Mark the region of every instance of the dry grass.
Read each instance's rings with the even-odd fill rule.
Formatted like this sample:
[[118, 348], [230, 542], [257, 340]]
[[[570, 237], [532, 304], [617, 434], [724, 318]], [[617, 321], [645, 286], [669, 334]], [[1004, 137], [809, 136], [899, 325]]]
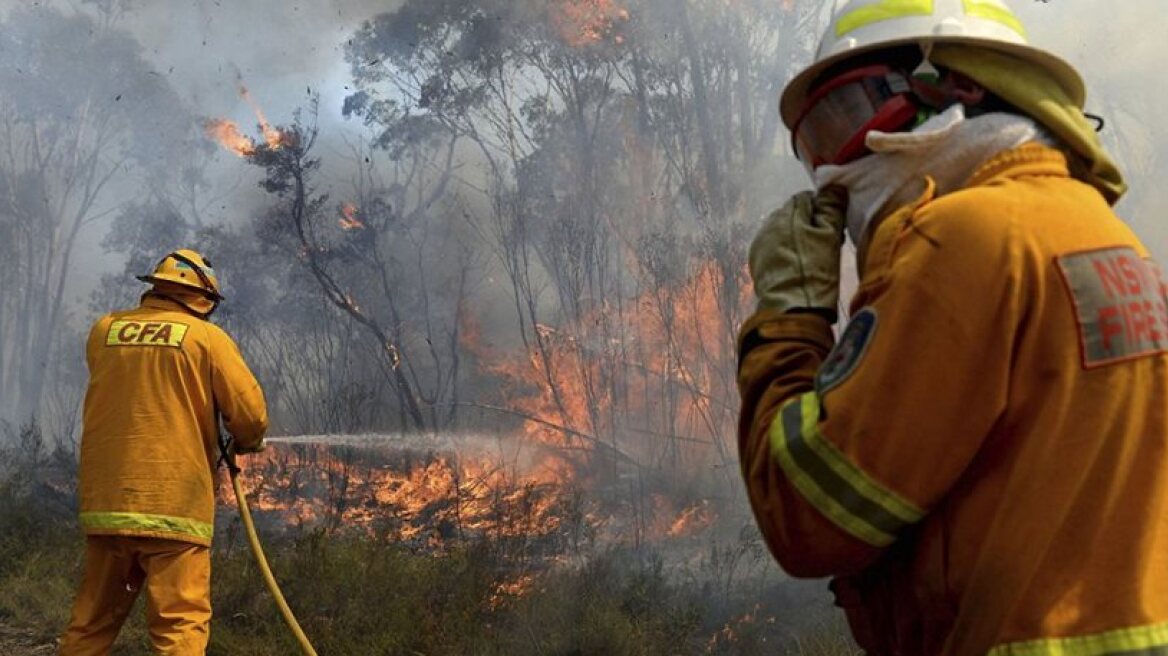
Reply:
[[[818, 583], [799, 584], [781, 579], [745, 532], [735, 541], [710, 545], [700, 562], [686, 566], [666, 565], [659, 550], [608, 546], [572, 553], [571, 565], [519, 563], [509, 544], [488, 538], [468, 541], [439, 553], [392, 541], [334, 531], [302, 530], [282, 539], [267, 539], [265, 546], [288, 599], [321, 654], [560, 655], [791, 654], [801, 656], [843, 656], [857, 653]], [[41, 654], [65, 626], [75, 585], [80, 576], [84, 542], [76, 527], [72, 507], [73, 454], [46, 449], [35, 430], [25, 430], [16, 447], [0, 452], [0, 632], [21, 637], [4, 644], [6, 654]], [[298, 652], [241, 540], [219, 539], [213, 562], [214, 621], [209, 655], [287, 656]], [[150, 654], [140, 602], [114, 648], [114, 655]]]

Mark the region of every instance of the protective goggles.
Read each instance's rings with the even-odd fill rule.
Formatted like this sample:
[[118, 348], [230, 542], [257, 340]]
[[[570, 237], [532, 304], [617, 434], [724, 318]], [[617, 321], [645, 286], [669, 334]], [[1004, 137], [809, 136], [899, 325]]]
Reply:
[[905, 75], [887, 66], [875, 65], [856, 69], [840, 75], [819, 86], [811, 95], [805, 108], [793, 125], [792, 132], [793, 147], [799, 159], [812, 169], [825, 164], [843, 165], [868, 153], [864, 138], [871, 130], [892, 131], [900, 130], [916, 118], [920, 106]]

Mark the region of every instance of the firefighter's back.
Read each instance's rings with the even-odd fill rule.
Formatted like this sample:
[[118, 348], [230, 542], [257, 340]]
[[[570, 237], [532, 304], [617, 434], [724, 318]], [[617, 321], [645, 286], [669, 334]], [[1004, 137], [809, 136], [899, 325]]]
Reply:
[[1021, 174], [997, 180], [972, 192], [981, 196], [938, 201], [989, 203], [1011, 208], [1009, 225], [994, 226], [1007, 236], [1017, 303], [1002, 337], [1013, 341], [1007, 406], [985, 445], [929, 524], [930, 536], [943, 546], [943, 587], [955, 616], [949, 647], [957, 654], [963, 644], [983, 643], [993, 633], [994, 654], [1129, 654], [1168, 642], [1168, 493], [1168, 314], [1163, 276], [1143, 245], [1091, 187], [1062, 176]]
[[81, 521], [87, 533], [154, 536], [209, 544], [212, 532], [215, 417], [212, 365], [216, 327], [167, 300], [147, 297], [139, 308], [105, 315], [92, 327], [88, 343], [89, 384], [84, 408], [80, 479]]

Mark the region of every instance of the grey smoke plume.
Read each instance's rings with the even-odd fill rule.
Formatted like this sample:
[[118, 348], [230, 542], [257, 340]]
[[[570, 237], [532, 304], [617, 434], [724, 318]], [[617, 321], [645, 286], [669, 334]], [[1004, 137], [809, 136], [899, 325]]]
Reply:
[[[94, 13], [99, 6], [126, 8], [113, 27], [127, 32], [141, 44], [141, 56], [187, 106], [193, 121], [201, 117], [230, 118], [255, 137], [255, 114], [237, 90], [242, 82], [273, 124], [287, 123], [294, 108], [302, 106], [312, 93], [320, 93], [321, 156], [344, 149], [337, 137], [362, 138], [366, 133], [358, 121], [345, 121], [341, 115], [344, 99], [352, 94], [351, 71], [344, 55], [347, 42], [368, 18], [401, 7], [401, 0], [345, 0], [289, 2], [285, 0], [97, 0], [74, 2], [63, 0], [0, 0], [0, 19], [36, 4], [70, 12]], [[1160, 217], [1168, 192], [1159, 182], [1167, 168], [1162, 110], [1168, 89], [1158, 82], [1160, 62], [1168, 58], [1168, 45], [1149, 26], [1158, 25], [1162, 7], [1150, 2], [1102, 3], [1086, 0], [1014, 1], [1012, 5], [1029, 29], [1032, 42], [1062, 55], [1080, 68], [1089, 89], [1088, 110], [1107, 119], [1104, 140], [1120, 161], [1133, 189], [1118, 208], [1161, 261], [1168, 260], [1168, 229]], [[204, 173], [212, 187], [207, 194], [218, 201], [207, 209], [207, 222], [239, 222], [267, 201], [255, 185], [257, 170], [196, 136], [198, 146], [214, 154]], [[96, 220], [84, 227], [83, 240], [89, 246], [76, 253], [67, 300], [77, 322], [87, 320], [87, 298], [100, 274], [119, 270], [123, 263], [97, 247], [109, 226], [108, 220]], [[759, 171], [759, 177], [775, 181], [758, 197], [761, 203], [779, 203], [805, 179], [788, 174], [799, 169], [793, 163], [783, 171]], [[792, 66], [809, 59], [812, 36], [793, 40], [802, 51], [775, 65]], [[136, 194], [136, 181], [125, 181], [99, 213]], [[515, 13], [539, 3], [515, 0]], [[775, 111], [772, 103], [758, 106], [758, 116]], [[159, 134], [159, 149], [174, 147], [165, 135]], [[820, 7], [818, 0], [793, 0]], [[823, 25], [808, 25], [816, 33]], [[776, 12], [786, 4], [775, 1]]]

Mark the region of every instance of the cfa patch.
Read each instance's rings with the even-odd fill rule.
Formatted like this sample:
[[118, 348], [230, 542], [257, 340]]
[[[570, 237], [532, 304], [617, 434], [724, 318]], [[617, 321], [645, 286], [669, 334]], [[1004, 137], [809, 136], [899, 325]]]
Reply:
[[108, 330], [106, 340], [106, 346], [156, 346], [181, 347], [184, 338], [189, 326], [183, 323], [164, 321], [142, 321], [118, 320], [111, 323]]
[[1160, 267], [1152, 260], [1143, 258], [1130, 246], [1120, 246], [1073, 253], [1056, 258], [1056, 263], [1071, 299], [1077, 323], [1082, 365], [1086, 369], [1142, 357], [1168, 352], [1168, 290]]
[[854, 372], [867, 349], [877, 325], [877, 314], [874, 308], [866, 307], [855, 314], [851, 319], [819, 370], [816, 380], [816, 389], [820, 397], [843, 382]]

